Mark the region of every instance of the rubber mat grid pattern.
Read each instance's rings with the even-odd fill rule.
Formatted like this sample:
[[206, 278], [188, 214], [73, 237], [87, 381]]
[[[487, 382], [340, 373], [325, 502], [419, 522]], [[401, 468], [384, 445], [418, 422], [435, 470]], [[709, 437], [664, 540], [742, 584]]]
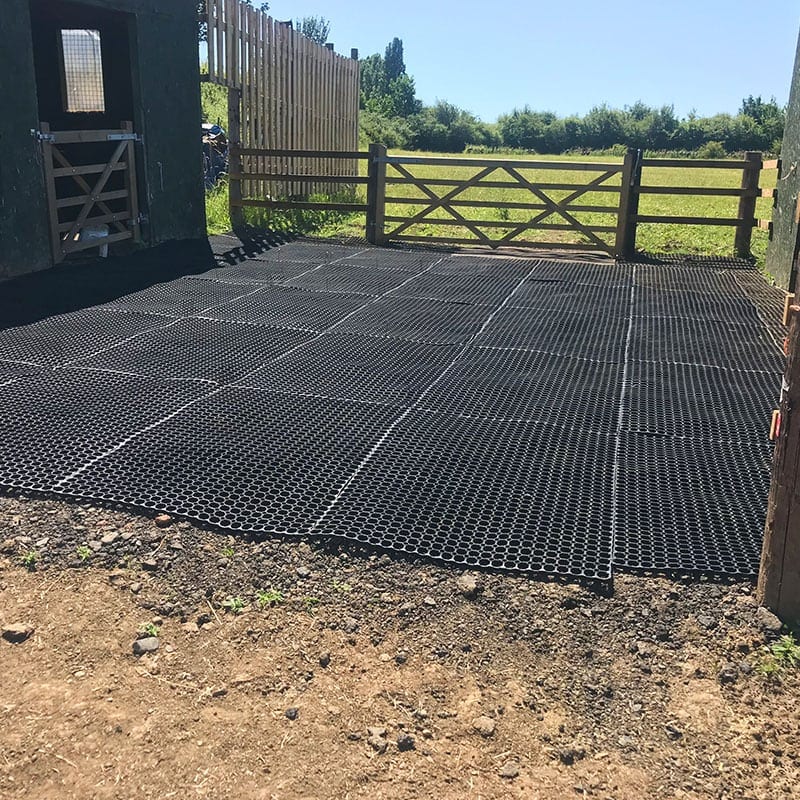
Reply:
[[219, 266], [203, 274], [178, 279], [95, 307], [0, 332], [0, 486], [116, 502], [190, 518], [227, 529], [266, 533], [339, 536], [381, 547], [467, 565], [607, 580], [616, 568], [747, 574], [756, 570], [771, 458], [764, 434], [779, 391], [783, 363], [774, 292], [754, 271], [718, 260], [640, 265], [476, 256], [300, 241], [260, 250], [230, 238], [212, 242]]

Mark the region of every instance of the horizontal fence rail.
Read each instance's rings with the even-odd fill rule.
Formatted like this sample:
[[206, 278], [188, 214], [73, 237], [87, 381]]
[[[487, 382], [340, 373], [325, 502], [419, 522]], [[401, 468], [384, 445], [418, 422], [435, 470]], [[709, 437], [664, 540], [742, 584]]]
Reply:
[[[734, 251], [738, 257], [749, 257], [753, 228], [770, 229], [771, 222], [756, 218], [756, 200], [776, 197], [777, 190], [758, 186], [762, 170], [780, 170], [780, 160], [762, 161], [761, 154], [748, 152], [742, 160], [644, 159], [640, 151], [629, 151], [621, 163], [554, 161], [391, 155], [383, 145], [371, 144], [369, 151], [233, 148], [231, 163], [231, 206], [238, 208], [250, 206], [278, 209], [327, 210], [366, 214], [366, 237], [371, 243], [421, 242], [490, 247], [514, 247], [600, 251], [623, 259], [635, 255], [638, 225], [690, 225], [730, 227], [735, 231]], [[640, 212], [640, 198], [666, 196], [729, 198], [739, 206], [715, 215], [666, 215]], [[677, 168], [741, 172], [740, 186], [659, 185], [659, 168]], [[239, 162], [244, 155], [254, 156], [264, 168], [243, 168]], [[337, 175], [331, 164], [349, 163], [349, 175]], [[325, 197], [315, 200], [310, 187], [323, 188]], [[276, 192], [265, 196], [263, 186], [275, 187]], [[359, 172], [357, 164], [366, 162], [366, 169]], [[641, 181], [644, 169], [649, 183]], [[351, 193], [342, 198], [342, 187]]]
[[[326, 211], [365, 213], [368, 209], [367, 202], [359, 202], [354, 187], [367, 185], [369, 178], [359, 176], [358, 162], [369, 158], [368, 152], [361, 151], [262, 149], [231, 146], [230, 152], [230, 204], [232, 209], [251, 207], [279, 210]], [[241, 159], [243, 155], [255, 156], [263, 171], [253, 172], [242, 166]], [[348, 163], [350, 175], [333, 174], [331, 164]], [[325, 199], [316, 199], [309, 196], [315, 193], [323, 194]], [[335, 198], [339, 194], [350, 195], [347, 199]], [[304, 174], [296, 170], [314, 170]]]

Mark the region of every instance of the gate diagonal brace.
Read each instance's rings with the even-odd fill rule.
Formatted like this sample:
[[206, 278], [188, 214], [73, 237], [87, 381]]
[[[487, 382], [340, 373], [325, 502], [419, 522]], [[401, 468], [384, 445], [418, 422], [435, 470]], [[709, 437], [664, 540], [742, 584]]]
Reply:
[[75, 221], [66, 236], [64, 241], [71, 241], [78, 231], [84, 224], [92, 208], [98, 203], [98, 199], [110, 177], [114, 167], [119, 161], [122, 155], [126, 150], [128, 146], [127, 141], [123, 139], [117, 146], [111, 158], [96, 183], [94, 187], [88, 194], [88, 198]]
[[[52, 146], [52, 153], [54, 158], [62, 167], [69, 168], [73, 166], [57, 147]], [[92, 189], [86, 180], [79, 174], [70, 175], [87, 195], [93, 194]], [[104, 201], [99, 201], [95, 204], [106, 214], [113, 217], [114, 213]], [[118, 221], [113, 223], [120, 233], [128, 231], [124, 224]]]
[[449, 205], [448, 201], [475, 185], [497, 169], [499, 167], [493, 166], [485, 168], [476, 174], [465, 183], [440, 197], [401, 165], [392, 163], [393, 167], [402, 175], [412, 181], [414, 185], [426, 194], [434, 202], [407, 221], [403, 223], [390, 233], [389, 236], [394, 236], [401, 233], [412, 225], [420, 222], [433, 211], [439, 208], [443, 208], [447, 211], [458, 221], [471, 231], [482, 241], [492, 247], [496, 246], [494, 242], [480, 230]]
[[[616, 171], [608, 171], [588, 183], [585, 187], [581, 187], [564, 198], [560, 201], [559, 206], [564, 207], [568, 206], [595, 187], [599, 186], [609, 179], [618, 174]], [[501, 239], [501, 242], [506, 242], [514, 238], [521, 233], [544, 220], [553, 214], [555, 210], [552, 209], [543, 211], [536, 215], [528, 222], [520, 225]]]
[[[541, 190], [528, 180], [512, 167], [504, 166], [503, 169], [545, 203], [550, 209], [547, 215], [555, 213], [562, 217], [601, 249], [610, 254], [612, 253], [611, 247], [570, 214], [560, 204], [549, 197]], [[500, 241], [507, 241], [512, 237], [508, 235]], [[522, 230], [529, 228], [530, 223], [524, 226]], [[511, 232], [516, 236], [516, 232]]]

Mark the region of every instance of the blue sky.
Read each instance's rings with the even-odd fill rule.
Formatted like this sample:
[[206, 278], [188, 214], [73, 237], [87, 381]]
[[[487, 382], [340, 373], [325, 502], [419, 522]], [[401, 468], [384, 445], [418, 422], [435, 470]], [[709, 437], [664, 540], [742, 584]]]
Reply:
[[362, 56], [382, 51], [395, 35], [404, 41], [406, 69], [415, 78], [418, 97], [428, 104], [442, 98], [471, 111], [486, 121], [494, 121], [499, 114], [527, 104], [536, 109], [554, 111], [562, 115], [582, 113], [600, 102], [619, 107], [641, 100], [652, 105], [672, 104], [681, 116], [694, 108], [701, 115], [736, 111], [746, 95], [774, 96], [782, 105], [787, 99], [800, 26], [800, 10], [796, 0], [774, 0], [761, 4], [736, 0], [638, 0], [552, 0], [546, 3], [531, 0], [497, 4], [447, 0], [405, 0], [401, 3], [379, 4], [363, 0], [273, 0], [269, 14], [280, 20], [320, 14], [331, 21], [331, 39], [342, 54], [357, 46]]

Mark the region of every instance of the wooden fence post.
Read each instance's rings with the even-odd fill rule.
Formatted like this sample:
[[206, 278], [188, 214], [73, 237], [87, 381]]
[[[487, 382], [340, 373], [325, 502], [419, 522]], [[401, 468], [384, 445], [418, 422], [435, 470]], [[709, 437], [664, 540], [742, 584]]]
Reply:
[[780, 419], [772, 470], [772, 481], [769, 495], [757, 595], [758, 602], [772, 610], [788, 623], [800, 623], [800, 307], [792, 306], [788, 345], [788, 359], [780, 405]]
[[740, 258], [748, 258], [750, 254], [752, 231], [755, 224], [756, 192], [759, 186], [760, 174], [762, 163], [762, 152], [748, 151], [745, 155], [741, 186], [741, 188], [749, 192], [740, 198], [737, 217], [740, 222], [736, 229], [735, 240], [735, 255]]
[[624, 157], [617, 227], [614, 254], [616, 258], [632, 258], [635, 253], [638, 209], [639, 205], [639, 194], [638, 190], [641, 184], [642, 162], [642, 151], [629, 149]]
[[242, 203], [242, 160], [239, 151], [241, 147], [241, 90], [230, 88], [228, 92], [228, 125], [229, 153], [229, 204], [231, 224], [234, 231], [238, 232], [244, 230], [244, 217]]
[[384, 232], [385, 200], [386, 194], [386, 164], [384, 160], [388, 149], [382, 144], [371, 143], [369, 147], [367, 197], [366, 237], [369, 244], [386, 245], [386, 238]]

